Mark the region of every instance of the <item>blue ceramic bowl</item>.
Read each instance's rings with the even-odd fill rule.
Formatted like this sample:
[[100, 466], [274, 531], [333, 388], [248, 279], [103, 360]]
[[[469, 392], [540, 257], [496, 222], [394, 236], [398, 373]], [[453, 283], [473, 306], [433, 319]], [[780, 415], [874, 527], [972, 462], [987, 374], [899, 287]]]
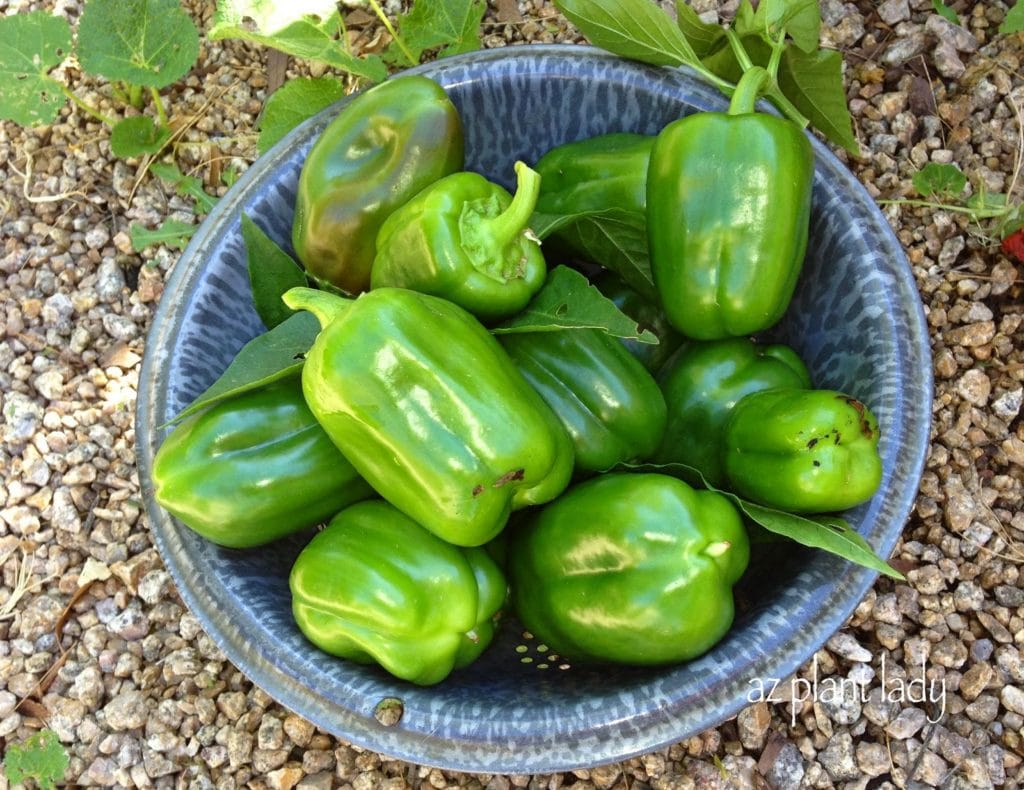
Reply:
[[[244, 211], [288, 247], [297, 179], [309, 146], [344, 101], [301, 126], [253, 166], [211, 213], [174, 269], [148, 339], [139, 391], [137, 433], [140, 474], [155, 540], [184, 600], [233, 663], [282, 704], [334, 735], [384, 754], [421, 764], [478, 772], [544, 773], [610, 762], [652, 750], [721, 723], [742, 709], [758, 681], [790, 676], [844, 623], [877, 575], [824, 553], [793, 547], [755, 564], [739, 591], [741, 610], [729, 635], [707, 655], [683, 665], [659, 669], [560, 669], [510, 622], [481, 660], [433, 688], [413, 687], [377, 670], [332, 658], [309, 646], [292, 622], [287, 581], [290, 564], [308, 536], [264, 550], [236, 551], [217, 548], [176, 522], [155, 503], [149, 481], [153, 455], [165, 433], [160, 427], [217, 378], [243, 343], [264, 330], [252, 306], [239, 218]], [[875, 498], [848, 514], [850, 522], [885, 557], [897, 542], [915, 496], [928, 442], [931, 390], [929, 343], [918, 295], [904, 252], [868, 194], [843, 165], [815, 140], [816, 170], [809, 251], [795, 300], [775, 335], [793, 345], [808, 363], [817, 386], [844, 390], [869, 404], [881, 422], [884, 480]], [[682, 114], [725, 106], [722, 96], [682, 72], [649, 68], [578, 46], [537, 46], [477, 52], [416, 68], [445, 87], [464, 118], [468, 167], [511, 186], [512, 164], [519, 158], [531, 164], [555, 145], [616, 130], [653, 134]], [[374, 718], [375, 707], [385, 698], [400, 698], [405, 712], [397, 724], [385, 727]]]

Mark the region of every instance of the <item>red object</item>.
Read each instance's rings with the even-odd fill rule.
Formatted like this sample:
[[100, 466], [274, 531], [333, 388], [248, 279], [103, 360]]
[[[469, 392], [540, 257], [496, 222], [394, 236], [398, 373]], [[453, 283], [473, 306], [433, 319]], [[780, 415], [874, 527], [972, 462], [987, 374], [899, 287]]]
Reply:
[[1002, 251], [1020, 262], [1024, 262], [1024, 227], [1014, 232], [1002, 240]]

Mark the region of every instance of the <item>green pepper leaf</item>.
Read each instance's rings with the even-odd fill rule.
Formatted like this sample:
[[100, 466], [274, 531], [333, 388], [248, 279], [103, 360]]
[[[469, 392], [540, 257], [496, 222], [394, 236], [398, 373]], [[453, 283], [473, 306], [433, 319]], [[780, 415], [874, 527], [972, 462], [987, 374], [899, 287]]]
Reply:
[[967, 185], [967, 178], [955, 165], [947, 163], [930, 162], [912, 176], [912, 183], [916, 191], [923, 197], [953, 197], [959, 195]]
[[1010, 34], [1019, 32], [1024, 30], [1024, 4], [1018, 0], [1013, 7], [1008, 10], [998, 30], [1002, 34]]
[[811, 124], [835, 144], [841, 146], [853, 156], [860, 156], [860, 147], [853, 130], [852, 118], [847, 103], [842, 74], [842, 54], [834, 50], [817, 50], [809, 54], [790, 46], [783, 54], [779, 75], [779, 86], [787, 98], [810, 120]]
[[172, 248], [184, 249], [198, 226], [173, 219], [167, 219], [155, 229], [149, 229], [138, 223], [133, 223], [130, 227], [129, 233], [132, 247], [137, 253], [151, 246], [162, 244]]
[[721, 25], [703, 22], [695, 10], [683, 0], [676, 0], [675, 4], [677, 19], [677, 24], [698, 57], [703, 58], [718, 46], [725, 38], [725, 30]]
[[590, 250], [605, 250], [611, 245], [617, 250], [614, 260], [601, 260], [602, 264], [619, 275], [632, 288], [648, 299], [657, 299], [657, 294], [651, 270], [646, 229], [646, 218], [624, 209], [604, 209], [577, 213], [569, 215], [534, 214], [531, 220], [531, 227], [539, 238], [546, 239], [557, 231], [572, 253], [592, 262], [604, 256], [590, 253]]
[[244, 345], [224, 372], [212, 385], [179, 414], [162, 426], [170, 425], [220, 402], [300, 373], [304, 362], [303, 356], [310, 349], [320, 330], [320, 324], [312, 313], [301, 310], [267, 332], [257, 336]]
[[762, 0], [755, 14], [753, 24], [770, 43], [783, 33], [790, 36], [798, 48], [806, 53], [811, 54], [817, 51], [819, 46], [821, 22], [821, 14], [818, 0]]
[[83, 70], [116, 81], [158, 89], [168, 86], [187, 74], [197, 60], [199, 52], [199, 34], [191, 18], [176, 0], [89, 0], [85, 5], [78, 27], [78, 57]]
[[268, 98], [258, 121], [260, 132], [257, 145], [258, 150], [261, 155], [265, 153], [289, 132], [303, 121], [342, 98], [344, 94], [344, 87], [341, 81], [334, 77], [326, 76], [318, 78], [300, 78], [287, 81]]
[[308, 285], [303, 269], [262, 230], [248, 215], [243, 213], [241, 219], [242, 233], [247, 252], [248, 268], [256, 311], [267, 328], [272, 328], [284, 322], [294, 312], [283, 303], [282, 295], [291, 288]]
[[213, 40], [235, 38], [271, 47], [301, 59], [318, 61], [373, 82], [379, 82], [387, 77], [387, 69], [380, 57], [375, 55], [357, 57], [345, 48], [344, 27], [335, 0], [300, 0], [284, 3], [274, 0], [218, 0], [213, 24], [208, 35]]
[[137, 157], [147, 154], [156, 154], [161, 150], [171, 137], [171, 131], [166, 127], [157, 127], [152, 118], [145, 116], [136, 116], [121, 120], [112, 128], [110, 140], [111, 151], [119, 158]]
[[545, 284], [522, 312], [491, 329], [492, 333], [503, 334], [581, 329], [600, 329], [615, 337], [633, 339], [645, 344], [655, 344], [659, 342], [654, 334], [638, 326], [636, 322], [623, 313], [580, 273], [566, 266], [557, 266], [549, 272]]
[[56, 67], [70, 54], [72, 43], [71, 28], [64, 18], [42, 11], [0, 16], [0, 118], [8, 119], [22, 126], [32, 126], [52, 123], [65, 103], [60, 83], [47, 75]]
[[699, 59], [684, 34], [658, 6], [648, 0], [556, 0], [555, 5], [586, 37], [592, 44], [619, 56], [655, 65], [699, 65]]
[[737, 34], [743, 37], [749, 34], [754, 33], [760, 34], [756, 18], [756, 14], [750, 0], [742, 0], [738, 8], [733, 21], [733, 27]]
[[658, 464], [647, 463], [643, 464], [621, 464], [608, 471], [650, 472], [666, 474], [691, 482], [700, 480], [705, 488], [725, 496], [746, 516], [769, 532], [785, 537], [805, 546], [821, 549], [854, 563], [899, 580], [904, 580], [903, 575], [877, 554], [862, 536], [853, 529], [845, 519], [834, 515], [799, 515], [749, 502], [730, 492], [710, 485], [699, 470], [682, 463]]

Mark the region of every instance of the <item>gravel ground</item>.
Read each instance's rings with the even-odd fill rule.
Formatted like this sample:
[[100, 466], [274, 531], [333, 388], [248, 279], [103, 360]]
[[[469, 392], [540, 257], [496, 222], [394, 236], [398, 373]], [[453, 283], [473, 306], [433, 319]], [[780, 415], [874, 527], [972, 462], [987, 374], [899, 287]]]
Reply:
[[[1024, 527], [1024, 421], [1020, 420], [1024, 366], [1020, 270], [959, 213], [891, 206], [885, 210], [907, 251], [928, 316], [935, 362], [934, 440], [915, 509], [894, 556], [908, 582], [878, 581], [848, 622], [799, 674], [848, 678], [865, 687], [867, 696], [755, 704], [719, 727], [655, 753], [610, 766], [552, 776], [457, 775], [388, 759], [341, 742], [279, 706], [227, 662], [183, 605], [153, 546], [140, 498], [132, 432], [135, 391], [145, 335], [177, 253], [164, 247], [133, 253], [127, 234], [130, 223], [193, 218], [189, 203], [109, 152], [107, 129], [70, 107], [53, 126], [29, 131], [0, 123], [0, 388], [3, 406], [0, 502], [0, 738], [10, 745], [46, 725], [57, 733], [71, 757], [66, 780], [84, 786], [305, 788], [508, 787], [558, 788], [823, 787], [1019, 787], [1024, 749], [1024, 592], [1020, 580]], [[1017, 108], [1024, 102], [1021, 37], [996, 38], [1006, 2], [953, 2], [967, 29], [952, 28], [934, 12], [930, 0], [847, 3], [823, 0], [823, 42], [846, 53], [848, 95], [866, 156], [849, 166], [879, 198], [908, 196], [912, 174], [927, 161], [954, 162], [991, 192], [1009, 189], [1021, 133]], [[281, 64], [256, 47], [204, 42], [199, 64], [166, 96], [174, 118], [195, 120], [179, 149], [180, 164], [214, 185], [228, 164], [242, 170], [255, 159], [254, 123]], [[547, 2], [491, 2], [484, 44], [578, 39]], [[882, 674], [907, 681], [921, 674], [947, 690], [940, 704], [894, 701], [882, 692]], [[90, 84], [70, 67], [63, 76], [90, 103], [117, 114], [103, 84]], [[737, 3], [694, 0], [699, 11], [730, 13]], [[208, 26], [212, 2], [189, 5], [202, 29]], [[77, 17], [77, 0], [56, 0], [60, 11]], [[364, 45], [379, 38], [373, 26], [357, 32]], [[14, 0], [4, 13], [31, 8]]]

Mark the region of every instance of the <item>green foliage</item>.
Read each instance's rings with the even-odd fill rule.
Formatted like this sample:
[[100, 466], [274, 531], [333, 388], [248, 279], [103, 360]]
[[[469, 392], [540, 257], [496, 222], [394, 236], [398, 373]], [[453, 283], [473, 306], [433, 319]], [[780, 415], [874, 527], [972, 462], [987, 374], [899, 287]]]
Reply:
[[967, 178], [955, 165], [943, 163], [930, 162], [912, 176], [912, 182], [915, 189], [920, 195], [927, 198], [934, 197], [952, 197], [961, 193], [967, 185]]
[[283, 294], [293, 287], [309, 286], [303, 269], [262, 230], [248, 215], [243, 213], [241, 221], [243, 239], [246, 247], [248, 271], [257, 313], [267, 328], [271, 329], [287, 320], [294, 312], [282, 300]]
[[716, 48], [725, 35], [724, 29], [716, 24], [703, 22], [695, 10], [684, 0], [676, 0], [675, 6], [676, 10], [678, 27], [692, 47], [697, 57], [703, 58]]
[[730, 31], [704, 22], [684, 0], [676, 0], [677, 24], [649, 0], [556, 0], [556, 5], [587, 37], [591, 43], [621, 56], [660, 66], [687, 65], [728, 96], [749, 63], [767, 68], [773, 80], [762, 94], [788, 117], [800, 124], [810, 123], [834, 143], [859, 156], [859, 150], [845, 96], [840, 52], [818, 49], [821, 24], [820, 5], [814, 0], [762, 0], [755, 12], [750, 0], [741, 0]]
[[217, 198], [208, 194], [204, 189], [202, 180], [197, 177], [184, 175], [173, 163], [155, 162], [150, 167], [150, 172], [169, 184], [181, 197], [193, 197], [197, 209], [203, 213], [208, 213], [217, 202]]
[[1024, 31], [1024, 3], [1018, 1], [1008, 11], [1003, 22], [999, 28], [999, 32], [1003, 34], [1010, 34]]
[[78, 57], [83, 69], [111, 80], [158, 89], [174, 83], [188, 72], [198, 57], [199, 37], [194, 24], [177, 0], [88, 0], [79, 23], [78, 36]]
[[0, 117], [25, 126], [53, 123], [65, 101], [60, 83], [48, 76], [49, 72], [63, 61], [71, 51], [72, 41], [70, 27], [65, 19], [40, 11], [10, 16], [0, 16]]
[[112, 128], [110, 142], [111, 149], [115, 156], [123, 158], [137, 157], [147, 154], [157, 154], [166, 144], [172, 135], [168, 127], [158, 127], [151, 117], [145, 116], [136, 116], [121, 120]]
[[624, 57], [659, 66], [690, 65], [699, 62], [692, 46], [682, 30], [671, 24], [669, 17], [649, 0], [557, 0], [556, 6], [588, 39], [594, 45]]
[[602, 250], [613, 240], [619, 253], [614, 260], [605, 260], [605, 266], [615, 272], [631, 287], [649, 299], [658, 299], [651, 270], [645, 218], [625, 209], [612, 208], [559, 215], [535, 213], [531, 219], [531, 227], [539, 238], [545, 239], [554, 232], [565, 229], [571, 234], [573, 245], [585, 257], [600, 257], [599, 253], [593, 256], [589, 255], [589, 250]]
[[399, 19], [398, 30], [402, 40], [417, 62], [425, 51], [440, 48], [439, 56], [443, 57], [475, 50], [480, 46], [479, 30], [486, 7], [484, 0], [417, 0], [410, 11]]
[[812, 126], [820, 131], [831, 141], [856, 156], [861, 152], [854, 132], [843, 85], [842, 69], [843, 62], [841, 53], [835, 50], [821, 49], [809, 54], [796, 49], [786, 49], [780, 65], [779, 84], [785, 94], [810, 121]]
[[288, 81], [272, 94], [267, 101], [258, 123], [260, 133], [257, 146], [261, 155], [266, 152], [292, 129], [311, 116], [342, 98], [344, 94], [344, 86], [337, 78], [327, 76], [319, 78], [302, 78]]
[[623, 313], [579, 272], [566, 266], [557, 266], [549, 272], [545, 284], [523, 311], [491, 329], [493, 334], [506, 334], [565, 330], [586, 328], [603, 330], [612, 336], [637, 340], [642, 343], [657, 344], [659, 340], [652, 333], [639, 327], [636, 322]]
[[172, 420], [168, 424], [176, 422], [220, 402], [244, 393], [299, 374], [303, 366], [303, 357], [310, 349], [320, 330], [320, 324], [311, 312], [300, 311], [274, 327], [250, 340], [238, 353], [218, 380]]
[[35, 781], [41, 790], [50, 790], [63, 780], [65, 772], [69, 764], [68, 754], [53, 731], [45, 729], [38, 732], [20, 744], [12, 744], [8, 746], [4, 758], [4, 770], [8, 781], [15, 785], [30, 779]]
[[932, 0], [933, 7], [936, 12], [955, 25], [960, 25], [960, 21], [956, 12], [941, 0]]
[[754, 30], [773, 40], [788, 34], [800, 50], [806, 53], [812, 53], [818, 50], [821, 24], [820, 8], [817, 0], [761, 0], [753, 19]]
[[844, 518], [830, 515], [800, 515], [760, 505], [743, 499], [731, 492], [711, 486], [698, 469], [680, 463], [660, 464], [645, 463], [641, 464], [621, 464], [616, 469], [633, 472], [647, 472], [665, 474], [685, 480], [700, 480], [704, 487], [725, 496], [742, 512], [745, 517], [773, 534], [781, 536], [808, 547], [825, 551], [898, 580], [904, 579], [902, 574], [877, 555], [865, 538], [855, 531]]
[[138, 223], [134, 223], [130, 226], [129, 233], [132, 247], [137, 253], [148, 247], [161, 244], [178, 249], [184, 249], [196, 229], [195, 225], [172, 219], [168, 219], [155, 229], [150, 229]]
[[298, 0], [284, 3], [277, 0], [218, 0], [213, 24], [208, 35], [213, 40], [235, 38], [265, 45], [301, 59], [317, 61], [373, 82], [382, 81], [388, 72], [381, 58], [375, 55], [355, 57], [343, 45], [345, 29], [334, 0]]

